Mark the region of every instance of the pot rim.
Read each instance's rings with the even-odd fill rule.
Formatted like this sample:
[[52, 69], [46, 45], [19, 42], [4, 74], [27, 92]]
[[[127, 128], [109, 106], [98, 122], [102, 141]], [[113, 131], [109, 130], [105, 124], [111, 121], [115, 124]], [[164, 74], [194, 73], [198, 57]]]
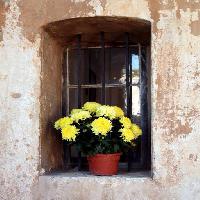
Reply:
[[120, 153], [111, 153], [105, 154], [107, 153], [103, 154], [99, 153], [94, 155], [88, 156], [87, 155], [88, 158], [96, 156], [96, 157], [100, 157], [111, 156], [118, 156], [122, 155], [121, 151]]

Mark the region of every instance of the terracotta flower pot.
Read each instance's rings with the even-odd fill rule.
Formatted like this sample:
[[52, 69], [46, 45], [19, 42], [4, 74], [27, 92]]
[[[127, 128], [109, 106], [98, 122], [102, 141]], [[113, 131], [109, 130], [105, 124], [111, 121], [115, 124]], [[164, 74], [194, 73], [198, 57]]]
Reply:
[[93, 156], [89, 156], [87, 157], [89, 165], [89, 169], [92, 174], [97, 175], [116, 175], [118, 171], [118, 165], [121, 154], [122, 153], [116, 153], [112, 154], [97, 154]]

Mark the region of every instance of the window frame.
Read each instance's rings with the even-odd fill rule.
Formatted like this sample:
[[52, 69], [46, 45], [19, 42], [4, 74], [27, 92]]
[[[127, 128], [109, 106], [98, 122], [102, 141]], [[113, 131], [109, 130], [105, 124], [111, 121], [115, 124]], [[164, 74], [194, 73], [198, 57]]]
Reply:
[[[132, 100], [132, 86], [139, 86], [140, 90], [141, 108], [141, 126], [143, 133], [146, 132], [141, 137], [141, 155], [140, 162], [134, 163], [131, 160], [132, 155], [132, 151], [128, 151], [128, 156], [127, 171], [150, 170], [151, 166], [151, 154], [150, 150], [151, 140], [151, 130], [150, 125], [151, 127], [150, 118], [151, 120], [150, 109], [150, 98], [151, 94], [146, 94], [151, 91], [149, 81], [149, 73], [147, 68], [151, 65], [148, 60], [148, 55], [147, 50], [148, 46], [143, 46], [139, 43], [131, 46], [137, 46], [139, 51], [138, 53], [139, 57], [140, 82], [137, 84], [132, 84], [132, 76], [130, 76], [130, 72], [132, 72], [132, 66], [130, 62], [130, 49], [131, 45], [129, 43], [129, 33], [124, 33], [125, 37], [124, 43], [125, 41], [126, 65], [126, 84], [105, 84], [105, 48], [106, 48], [104, 40], [104, 33], [100, 31], [100, 47], [87, 47], [90, 48], [101, 48], [101, 55], [103, 71], [102, 76], [102, 83], [98, 84], [81, 84], [80, 76], [78, 76], [78, 84], [69, 84], [69, 80], [68, 73], [69, 75], [68, 62], [68, 48], [66, 48], [64, 52], [63, 73], [63, 95], [62, 97], [63, 101], [63, 105], [62, 109], [63, 115], [68, 114], [69, 108], [66, 107], [69, 106], [69, 96], [65, 92], [71, 88], [77, 88], [78, 92], [78, 107], [81, 108], [81, 88], [101, 88], [103, 96], [102, 95], [101, 103], [105, 104], [105, 92], [106, 88], [124, 87], [126, 88], [127, 96], [127, 116], [132, 117]], [[78, 49], [77, 58], [78, 56], [78, 70], [81, 66], [81, 37], [80, 33], [77, 37], [76, 49]], [[69, 146], [64, 141], [64, 162], [66, 167], [70, 160], [69, 156], [70, 150]], [[81, 151], [78, 154], [78, 169], [80, 172], [82, 167]], [[146, 54], [143, 52], [145, 47]], [[147, 148], [150, 151], [145, 152]], [[70, 168], [69, 166], [65, 168]]]

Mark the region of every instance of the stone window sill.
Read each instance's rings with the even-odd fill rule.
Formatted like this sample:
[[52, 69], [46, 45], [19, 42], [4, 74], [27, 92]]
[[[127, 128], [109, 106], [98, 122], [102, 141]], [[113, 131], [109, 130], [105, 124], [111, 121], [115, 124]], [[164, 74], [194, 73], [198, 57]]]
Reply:
[[60, 179], [60, 178], [73, 179], [91, 179], [89, 180], [93, 179], [104, 180], [102, 179], [109, 180], [123, 180], [121, 179], [128, 180], [132, 180], [137, 179], [144, 180], [149, 179], [147, 180], [152, 180], [152, 175], [150, 171], [146, 171], [125, 173], [119, 173], [118, 175], [108, 176], [99, 176], [91, 175], [90, 172], [78, 172], [70, 171], [68, 172], [54, 172], [42, 175], [40, 177]]
[[[67, 200], [76, 199], [107, 199], [108, 194], [115, 196], [111, 199], [115, 199], [116, 195], [119, 190], [125, 191], [126, 194], [131, 189], [137, 193], [141, 193], [141, 188], [147, 185], [151, 185], [153, 180], [150, 173], [146, 172], [136, 172], [132, 173], [120, 174], [113, 176], [96, 176], [92, 175], [88, 172], [56, 172], [54, 173], [47, 174], [39, 176], [39, 189], [40, 199], [69, 199]], [[116, 199], [124, 199], [120, 197]], [[129, 197], [125, 199], [130, 199]], [[113, 191], [117, 191], [116, 193]], [[122, 194], [123, 197], [123, 191]]]

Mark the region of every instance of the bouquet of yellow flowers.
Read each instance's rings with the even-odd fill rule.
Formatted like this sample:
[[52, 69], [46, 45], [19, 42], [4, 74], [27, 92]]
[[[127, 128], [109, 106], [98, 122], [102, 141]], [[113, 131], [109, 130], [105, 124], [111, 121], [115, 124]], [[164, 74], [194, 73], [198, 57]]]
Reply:
[[120, 107], [114, 106], [102, 105], [96, 102], [86, 102], [81, 109], [72, 109], [70, 115], [59, 119], [55, 122], [54, 126], [57, 130], [61, 130], [62, 138], [64, 140], [66, 140], [70, 143], [76, 144], [80, 151], [86, 155], [105, 154], [120, 152], [126, 147], [134, 145], [134, 140], [140, 136], [142, 132], [139, 126], [131, 122], [129, 118], [125, 116], [123, 111]]

